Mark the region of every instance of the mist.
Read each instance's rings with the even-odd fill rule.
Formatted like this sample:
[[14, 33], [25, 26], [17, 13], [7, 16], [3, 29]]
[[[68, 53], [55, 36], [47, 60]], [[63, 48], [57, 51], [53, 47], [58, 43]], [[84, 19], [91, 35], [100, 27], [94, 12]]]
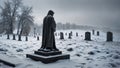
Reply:
[[[119, 26], [120, 28], [120, 0], [23, 0], [24, 5], [32, 6], [33, 8], [33, 14], [35, 22], [36, 23], [38, 24], [42, 24], [43, 20], [43, 18], [48, 14], [46, 13], [50, 10], [53, 10], [55, 13], [54, 17], [55, 17], [56, 22], [67, 23], [67, 22], [72, 23], [78, 24], [81, 25], [88, 25], [93, 26], [106, 27], [111, 28], [120, 29]], [[4, 0], [0, 0], [2, 1]]]

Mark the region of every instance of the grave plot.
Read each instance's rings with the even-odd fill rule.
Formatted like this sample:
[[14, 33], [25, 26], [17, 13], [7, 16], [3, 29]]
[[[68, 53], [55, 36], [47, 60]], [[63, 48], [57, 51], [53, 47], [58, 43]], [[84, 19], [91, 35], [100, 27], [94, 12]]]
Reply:
[[[23, 60], [23, 62], [17, 65], [15, 68], [37, 68], [41, 67], [46, 68], [54, 67], [61, 68], [63, 67], [68, 68], [73, 67], [71, 68], [76, 68], [81, 67], [85, 68], [89, 67], [94, 68], [112, 68], [117, 67], [119, 68], [120, 64], [119, 66], [120, 60], [119, 62], [120, 46], [120, 40], [119, 33], [113, 33], [114, 36], [113, 37], [114, 41], [110, 42], [106, 42], [107, 38], [107, 33], [105, 32], [100, 31], [100, 36], [92, 36], [91, 34], [92, 41], [85, 41], [85, 30], [73, 30], [72, 29], [73, 34], [72, 39], [68, 39], [68, 36], [64, 35], [64, 40], [60, 40], [60, 34], [59, 36], [55, 36], [56, 42], [56, 47], [60, 49], [59, 50], [66, 54], [70, 54], [70, 60], [60, 60], [55, 62], [51, 64], [47, 64], [47, 65], [37, 61], [37, 62], [32, 60], [28, 58], [26, 58], [26, 54], [30, 54], [34, 53], [34, 51], [38, 50], [41, 46], [42, 36], [39, 36], [39, 41], [35, 40], [37, 39], [31, 36], [28, 36], [28, 41], [25, 40], [25, 36], [22, 36], [21, 39], [23, 41], [18, 41], [18, 36], [16, 36], [16, 40], [13, 40], [13, 35], [9, 35], [10, 39], [7, 39], [7, 35], [2, 35], [4, 36], [0, 37], [0, 55], [6, 55], [8, 58], [9, 56], [8, 60], [13, 57], [17, 60], [18, 59]], [[57, 33], [60, 32], [68, 33], [72, 30], [70, 30], [66, 31], [57, 31]], [[80, 33], [78, 37], [76, 37], [76, 32]], [[7, 68], [11, 68], [9, 65]]]

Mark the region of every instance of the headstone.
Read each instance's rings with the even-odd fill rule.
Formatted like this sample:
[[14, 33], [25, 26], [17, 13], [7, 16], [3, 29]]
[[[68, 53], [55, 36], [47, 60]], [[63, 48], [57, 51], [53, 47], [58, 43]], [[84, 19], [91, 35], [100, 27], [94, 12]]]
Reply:
[[57, 36], [57, 33], [55, 33], [55, 36]]
[[58, 37], [60, 35], [58, 32]]
[[64, 34], [67, 36], [67, 33]]
[[95, 30], [92, 30], [92, 34], [94, 35], [95, 34]]
[[76, 37], [78, 37], [78, 33], [76, 31]]
[[64, 35], [63, 32], [60, 32], [60, 39], [64, 39]]
[[34, 38], [36, 38], [36, 28], [34, 28]]
[[21, 35], [18, 35], [18, 41], [23, 41], [21, 39]]
[[100, 34], [98, 30], [97, 32], [97, 36], [101, 35]]
[[91, 41], [91, 33], [89, 32], [85, 32], [85, 40], [90, 41]]
[[37, 36], [37, 40], [39, 41], [39, 36]]
[[13, 40], [16, 40], [15, 35], [14, 33], [13, 36]]
[[113, 33], [111, 32], [107, 32], [107, 40], [106, 41], [108, 42], [113, 41]]
[[68, 39], [72, 39], [71, 34], [70, 32], [69, 35]]
[[72, 31], [70, 32], [71, 36], [73, 36], [73, 32]]
[[28, 36], [26, 36], [26, 41], [28, 41]]
[[7, 39], [10, 39], [9, 34], [7, 34]]
[[59, 49], [57, 49], [55, 42], [55, 38], [54, 33], [56, 29], [55, 25], [56, 26], [55, 20], [54, 22], [54, 17], [52, 17], [54, 13], [52, 10], [50, 10], [47, 15], [44, 19], [45, 20], [47, 20], [43, 22], [44, 27], [43, 25], [42, 41], [42, 45], [40, 49], [37, 50], [39, 51], [35, 51], [34, 54], [27, 54], [26, 57], [29, 58], [34, 59], [32, 60], [40, 61], [44, 63], [49, 63], [54, 62], [58, 60], [65, 59], [70, 59], [70, 55], [68, 54], [62, 54], [62, 51], [59, 51]]

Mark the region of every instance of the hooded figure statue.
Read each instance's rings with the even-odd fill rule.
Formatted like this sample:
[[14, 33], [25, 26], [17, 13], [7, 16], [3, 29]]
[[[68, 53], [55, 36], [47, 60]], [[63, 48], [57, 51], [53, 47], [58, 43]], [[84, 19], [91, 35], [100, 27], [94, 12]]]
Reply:
[[38, 50], [41, 51], [58, 51], [57, 47], [56, 49], [55, 38], [54, 33], [56, 30], [56, 23], [53, 16], [54, 14], [55, 13], [51, 10], [49, 10], [47, 16], [46, 15], [43, 21], [43, 27], [42, 40], [42, 45], [40, 49]]

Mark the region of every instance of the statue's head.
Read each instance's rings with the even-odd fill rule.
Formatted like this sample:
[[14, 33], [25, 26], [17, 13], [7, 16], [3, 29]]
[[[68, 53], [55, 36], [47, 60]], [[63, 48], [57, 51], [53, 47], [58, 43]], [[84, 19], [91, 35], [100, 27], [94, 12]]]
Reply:
[[48, 15], [52, 15], [53, 17], [54, 13], [52, 10], [49, 10], [48, 13]]

